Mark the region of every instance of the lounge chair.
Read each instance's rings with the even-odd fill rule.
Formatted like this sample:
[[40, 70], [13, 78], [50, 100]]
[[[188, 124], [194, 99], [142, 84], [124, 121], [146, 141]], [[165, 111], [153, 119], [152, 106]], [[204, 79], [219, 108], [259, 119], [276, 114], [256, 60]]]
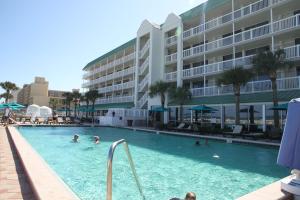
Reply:
[[58, 117], [57, 119], [57, 123], [60, 124], [64, 124], [63, 118], [62, 117]]
[[70, 118], [71, 117], [67, 117], [66, 116], [65, 121], [67, 124], [71, 124], [72, 122]]
[[256, 132], [258, 133], [246, 133], [242, 134], [243, 139], [244, 138], [248, 138], [247, 137], [255, 140], [258, 139], [263, 138], [266, 136], [264, 135], [266, 134], [262, 133]]
[[44, 118], [39, 117], [35, 119], [35, 123], [38, 124], [44, 124], [45, 122]]
[[187, 124], [183, 123], [180, 123], [176, 128], [176, 129], [180, 129], [185, 128], [183, 127]]
[[47, 124], [53, 124], [54, 122], [54, 121], [52, 117], [49, 117], [47, 121]]
[[239, 125], [235, 125], [233, 131], [231, 132], [223, 132], [223, 136], [227, 136], [227, 135], [235, 137], [236, 136], [241, 136], [242, 134], [241, 135], [243, 127], [244, 126]]

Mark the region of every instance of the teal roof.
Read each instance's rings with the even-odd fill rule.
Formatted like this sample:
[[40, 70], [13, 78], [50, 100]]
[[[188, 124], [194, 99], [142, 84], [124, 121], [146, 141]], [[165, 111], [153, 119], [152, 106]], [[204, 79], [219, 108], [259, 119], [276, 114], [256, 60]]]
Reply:
[[129, 102], [127, 103], [117, 103], [103, 104], [99, 104], [95, 105], [95, 109], [98, 110], [105, 110], [111, 108], [130, 108], [134, 107], [134, 103], [133, 102]]
[[203, 13], [205, 13], [209, 11], [225, 4], [229, 2], [231, 2], [231, 0], [208, 0], [208, 1], [201, 4], [181, 14], [180, 16], [184, 22], [185, 21], [194, 18], [201, 15]]
[[[205, 105], [214, 104], [234, 104], [235, 102], [235, 96], [233, 95], [221, 95], [219, 96], [202, 97], [196, 98], [192, 98], [188, 103], [187, 101], [186, 105], [196, 105], [207, 104]], [[272, 102], [272, 92], [258, 92], [260, 93], [242, 94], [241, 93], [240, 99], [241, 103], [251, 103], [268, 102]], [[299, 98], [300, 94], [300, 90], [287, 90], [285, 91], [278, 91], [278, 100], [281, 102], [287, 102], [295, 98]], [[171, 106], [177, 105], [174, 103], [170, 103], [170, 107]]]
[[114, 54], [131, 46], [135, 45], [136, 39], [136, 38], [133, 39], [116, 48], [105, 54], [90, 62], [82, 69], [85, 70], [87, 69], [96, 63]]

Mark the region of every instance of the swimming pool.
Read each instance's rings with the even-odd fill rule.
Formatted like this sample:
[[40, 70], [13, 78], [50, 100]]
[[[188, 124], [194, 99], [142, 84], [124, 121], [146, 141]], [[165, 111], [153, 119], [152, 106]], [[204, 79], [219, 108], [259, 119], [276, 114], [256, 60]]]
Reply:
[[[108, 150], [112, 142], [123, 138], [128, 141], [130, 150], [135, 163], [136, 169], [141, 182], [146, 199], [161, 200], [167, 200], [173, 197], [183, 197], [187, 191], [194, 191], [202, 199], [234, 199], [288, 175], [289, 171], [276, 165], [278, 149], [251, 145], [237, 144], [229, 144], [222, 142], [210, 140], [208, 145], [194, 146], [195, 139], [161, 134], [157, 135], [140, 131], [102, 127], [91, 128], [83, 127], [20, 127], [19, 131], [34, 148], [81, 199], [105, 199], [106, 189], [106, 166]], [[113, 170], [113, 199], [120, 200], [132, 200], [141, 199], [132, 174], [123, 148], [118, 147], [115, 152]], [[76, 133], [80, 135], [80, 143], [71, 142], [72, 136]], [[101, 139], [99, 146], [93, 143], [93, 135], [99, 135]]]

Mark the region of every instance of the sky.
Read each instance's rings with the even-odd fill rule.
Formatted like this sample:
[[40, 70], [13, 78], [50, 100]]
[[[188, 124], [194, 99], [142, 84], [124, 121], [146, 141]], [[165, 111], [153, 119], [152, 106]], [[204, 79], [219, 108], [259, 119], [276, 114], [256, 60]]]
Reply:
[[[18, 87], [22, 87], [24, 83], [29, 83], [33, 82], [35, 76], [41, 76], [46, 78], [49, 82], [49, 89], [62, 90], [70, 90], [74, 88], [81, 88], [83, 71], [81, 70], [87, 63], [118, 46], [136, 37], [136, 32], [144, 19], [159, 24], [163, 23], [169, 13], [180, 14], [204, 2], [206, 0], [111, 0], [42, 0], [28, 0], [24, 1], [16, 0], [0, 0], [0, 82], [9, 81], [16, 83]], [[4, 91], [0, 89], [1, 94]]]

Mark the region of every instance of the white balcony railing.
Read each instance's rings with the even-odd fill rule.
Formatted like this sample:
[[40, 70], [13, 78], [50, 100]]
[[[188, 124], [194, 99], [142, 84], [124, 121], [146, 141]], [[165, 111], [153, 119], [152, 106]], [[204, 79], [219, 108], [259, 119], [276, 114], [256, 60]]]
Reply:
[[201, 25], [191, 28], [183, 32], [183, 38], [185, 39], [198, 35], [204, 31], [204, 26], [202, 23]]
[[176, 81], [177, 79], [177, 72], [176, 71], [174, 72], [165, 73], [165, 80], [168, 81]]
[[220, 26], [229, 22], [232, 22], [232, 14], [235, 19], [241, 19], [241, 18], [255, 13], [262, 10], [283, 2], [287, 1], [289, 0], [261, 0], [259, 1], [258, 1], [243, 7], [239, 9], [234, 11], [233, 13], [231, 12], [210, 20], [206, 22], [205, 23], [189, 29], [183, 32], [183, 38], [186, 39], [190, 37], [195, 36], [199, 34], [204, 32], [204, 26], [206, 31]]
[[148, 50], [150, 46], [150, 39], [148, 39], [148, 40], [145, 44], [140, 51], [140, 58], [142, 58]]
[[132, 53], [127, 55], [123, 57], [110, 62], [94, 69], [95, 70], [90, 71], [82, 76], [86, 77], [90, 76], [96, 73], [102, 72], [110, 68], [114, 67], [118, 65], [123, 64], [135, 59], [135, 52]]
[[[217, 87], [219, 86], [214, 86], [198, 88], [194, 88], [190, 89], [192, 96], [196, 97], [207, 96], [212, 96], [228, 94], [233, 94], [233, 90], [231, 85], [224, 85], [224, 86]], [[241, 88], [241, 93], [249, 93], [260, 92], [271, 91], [272, 89], [272, 85], [270, 80], [264, 80], [260, 81], [256, 81], [248, 82], [245, 86]], [[300, 76], [295, 76], [297, 77], [289, 77], [285, 78], [277, 79], [277, 86], [278, 90], [300, 89]]]
[[204, 45], [200, 45], [184, 50], [183, 53], [183, 58], [186, 58], [199, 55], [200, 54], [203, 52], [204, 52]]
[[189, 69], [185, 69], [181, 72], [183, 72], [182, 76], [183, 74], [183, 78], [190, 78], [195, 76], [199, 76], [204, 74], [204, 66], [196, 66], [198, 67], [194, 67]]
[[142, 75], [145, 71], [149, 65], [149, 57], [147, 57], [145, 61], [143, 63], [139, 68], [139, 75]]
[[223, 38], [215, 40], [211, 42], [205, 44], [206, 49], [204, 50], [209, 51], [223, 47], [228, 46], [233, 44], [233, 37], [232, 35], [230, 36]]
[[177, 43], [177, 36], [176, 35], [166, 38], [166, 45], [169, 46]]
[[127, 82], [118, 84], [110, 85], [112, 86], [103, 87], [98, 89], [99, 93], [104, 93], [120, 90], [132, 88], [134, 87], [134, 81], [131, 81]]
[[[249, 55], [251, 56], [246, 56], [234, 59], [218, 62], [208, 64], [199, 66], [188, 69], [184, 69], [182, 74], [184, 79], [194, 77], [201, 76], [214, 73], [218, 73], [231, 69], [235, 66], [243, 66], [244, 68], [248, 68], [252, 66], [252, 60], [254, 56], [255, 55]], [[284, 48], [285, 53], [286, 55], [286, 59], [300, 59], [300, 45], [297, 45], [293, 46]]]
[[149, 74], [146, 76], [145, 77], [138, 85], [138, 89], [140, 93], [148, 83], [149, 79]]
[[190, 57], [199, 55], [205, 52], [206, 52], [222, 48], [223, 47], [228, 47], [232, 45], [234, 44], [232, 43], [239, 43], [259, 38], [264, 36], [268, 36], [272, 31], [273, 29], [273, 33], [274, 33], [290, 29], [297, 27], [300, 27], [300, 14], [299, 14], [277, 21], [273, 22], [273, 24], [268, 24], [238, 33], [233, 36], [233, 35], [223, 38], [212, 41], [205, 44], [205, 48], [204, 50], [204, 45], [200, 45], [189, 49], [183, 50], [183, 58], [188, 58]]
[[207, 30], [211, 29], [215, 27], [217, 27], [228, 22], [231, 22], [232, 20], [232, 13], [229, 13], [224, 15], [211, 20], [205, 23], [205, 29]]
[[122, 96], [120, 97], [115, 97], [103, 98], [97, 99], [95, 103], [98, 104], [116, 103], [128, 102], [132, 102], [134, 100], [133, 96]]
[[285, 54], [287, 59], [295, 59], [300, 58], [300, 45], [297, 45], [293, 46], [284, 48]]
[[144, 92], [146, 93], [140, 98], [140, 101], [139, 99], [137, 104], [139, 105], [136, 105], [140, 108], [142, 108], [144, 104], [148, 101], [148, 92]]
[[172, 53], [174, 54], [166, 55], [165, 58], [165, 62], [168, 63], [172, 63], [177, 61], [177, 53]]

